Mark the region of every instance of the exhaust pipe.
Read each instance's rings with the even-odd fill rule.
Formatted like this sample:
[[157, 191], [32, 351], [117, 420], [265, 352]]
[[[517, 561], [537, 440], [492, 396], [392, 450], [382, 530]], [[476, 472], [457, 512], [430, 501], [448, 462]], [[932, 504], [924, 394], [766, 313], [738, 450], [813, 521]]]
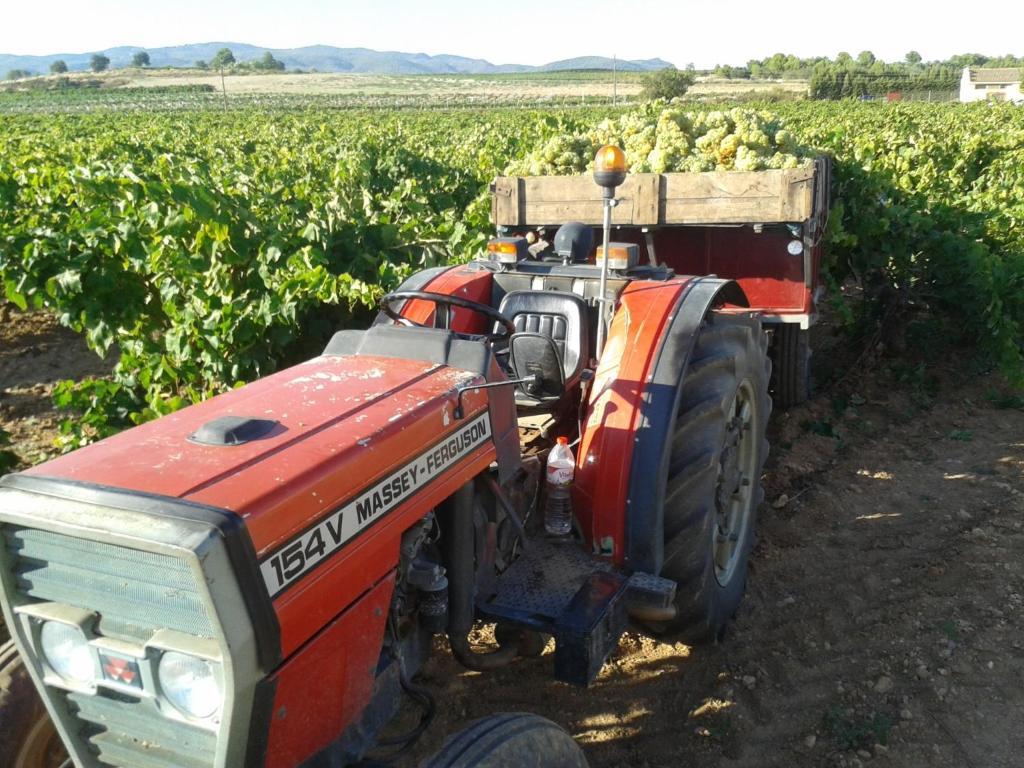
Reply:
[[476, 576], [475, 569], [474, 482], [470, 481], [457, 490], [443, 505], [440, 514], [443, 536], [442, 548], [449, 582], [449, 619], [447, 633], [453, 654], [462, 665], [474, 671], [485, 671], [504, 666], [511, 662], [518, 653], [518, 643], [502, 646], [496, 651], [480, 654], [471, 649], [468, 638], [475, 618], [475, 598]]

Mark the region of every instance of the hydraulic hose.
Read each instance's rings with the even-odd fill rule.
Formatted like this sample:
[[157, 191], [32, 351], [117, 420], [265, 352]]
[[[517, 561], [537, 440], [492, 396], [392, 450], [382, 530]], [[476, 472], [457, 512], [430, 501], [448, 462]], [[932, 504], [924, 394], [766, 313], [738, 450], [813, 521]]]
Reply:
[[475, 566], [474, 483], [470, 481], [457, 490], [441, 509], [443, 551], [449, 584], [449, 620], [447, 633], [453, 654], [462, 665], [474, 671], [486, 671], [506, 665], [514, 659], [518, 651], [518, 643], [504, 645], [494, 652], [478, 653], [471, 648], [468, 638], [475, 618], [475, 591], [476, 579]]

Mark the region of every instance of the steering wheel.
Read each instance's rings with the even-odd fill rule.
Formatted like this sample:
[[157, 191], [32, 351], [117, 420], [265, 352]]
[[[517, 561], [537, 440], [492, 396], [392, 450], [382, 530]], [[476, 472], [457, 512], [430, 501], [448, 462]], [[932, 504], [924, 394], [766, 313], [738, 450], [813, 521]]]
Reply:
[[431, 327], [413, 321], [399, 314], [392, 306], [393, 302], [404, 300], [420, 300], [432, 302], [439, 308], [443, 308], [444, 313], [439, 319], [443, 327], [450, 326], [449, 310], [452, 306], [466, 309], [481, 315], [501, 325], [505, 330], [505, 334], [492, 332], [483, 335], [491, 342], [503, 339], [517, 331], [512, 320], [491, 306], [453, 295], [414, 290], [401, 290], [386, 294], [380, 300], [379, 305], [381, 310], [386, 316], [403, 325], [422, 327]]

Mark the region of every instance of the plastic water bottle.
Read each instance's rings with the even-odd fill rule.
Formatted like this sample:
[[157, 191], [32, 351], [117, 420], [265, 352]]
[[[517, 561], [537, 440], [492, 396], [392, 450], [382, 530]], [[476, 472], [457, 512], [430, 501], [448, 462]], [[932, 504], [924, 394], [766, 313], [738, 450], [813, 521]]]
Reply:
[[565, 536], [570, 533], [572, 525], [572, 510], [571, 491], [574, 479], [575, 459], [566, 437], [558, 437], [547, 458], [547, 491], [544, 520], [546, 533], [557, 536]]

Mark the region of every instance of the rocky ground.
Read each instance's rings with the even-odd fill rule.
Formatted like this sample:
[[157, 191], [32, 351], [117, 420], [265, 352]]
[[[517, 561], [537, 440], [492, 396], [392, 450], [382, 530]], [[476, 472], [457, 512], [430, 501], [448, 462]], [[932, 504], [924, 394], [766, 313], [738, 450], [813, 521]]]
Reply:
[[[437, 720], [406, 764], [412, 765], [469, 720], [497, 711], [528, 710], [562, 724], [583, 745], [592, 766], [688, 766], [746, 768], [877, 765], [949, 768], [1011, 768], [1024, 762], [1024, 615], [1024, 400], [1012, 394], [994, 374], [968, 376], [952, 367], [935, 381], [881, 362], [869, 375], [817, 396], [810, 404], [772, 417], [772, 455], [766, 470], [767, 501], [761, 510], [759, 543], [753, 555], [748, 592], [731, 633], [717, 646], [694, 648], [628, 635], [591, 690], [577, 690], [550, 680], [551, 656], [519, 661], [499, 672], [481, 675], [464, 671], [443, 651], [428, 665], [422, 679], [440, 703]], [[45, 315], [19, 313], [0, 306], [0, 427], [13, 435], [13, 448], [26, 464], [39, 460], [50, 447], [58, 421], [47, 396], [57, 378], [105, 372], [109, 367]]]

